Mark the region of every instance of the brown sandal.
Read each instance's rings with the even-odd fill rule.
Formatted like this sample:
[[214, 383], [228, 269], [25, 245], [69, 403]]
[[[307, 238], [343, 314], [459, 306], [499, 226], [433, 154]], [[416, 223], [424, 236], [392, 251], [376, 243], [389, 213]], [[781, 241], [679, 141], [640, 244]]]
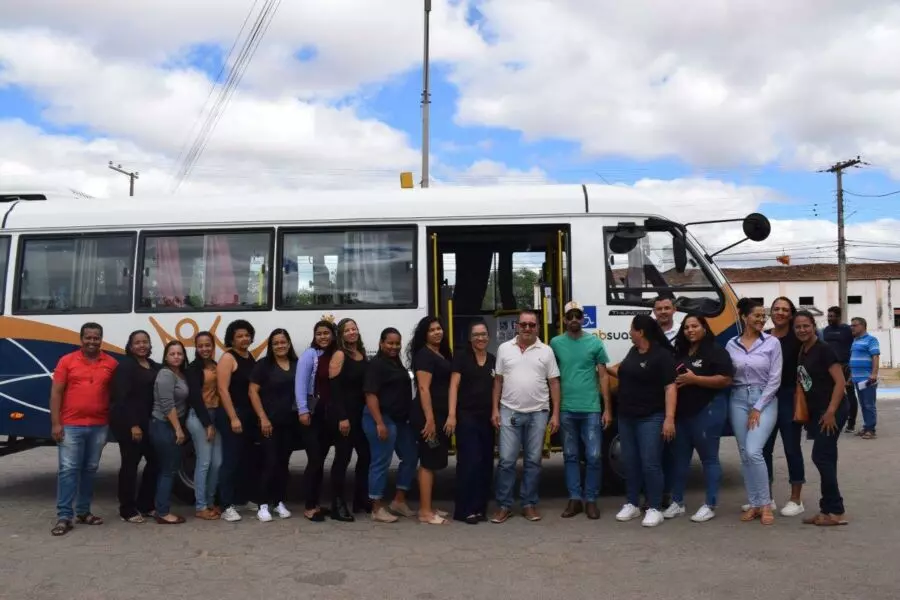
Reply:
[[832, 515], [821, 513], [814, 516], [804, 519], [802, 523], [809, 525], [821, 526], [823, 527], [849, 525], [848, 521], [841, 515]]
[[103, 519], [97, 516], [89, 513], [82, 515], [76, 515], [76, 522], [79, 524], [94, 526], [95, 525], [103, 525], [104, 523]]
[[60, 519], [51, 530], [51, 535], [57, 537], [65, 535], [73, 529], [74, 527], [71, 521], [64, 519]]
[[761, 517], [759, 509], [751, 507], [741, 515], [740, 520], [743, 522], [749, 522]]
[[761, 509], [761, 524], [765, 526], [773, 525], [775, 521], [774, 514], [769, 504]]

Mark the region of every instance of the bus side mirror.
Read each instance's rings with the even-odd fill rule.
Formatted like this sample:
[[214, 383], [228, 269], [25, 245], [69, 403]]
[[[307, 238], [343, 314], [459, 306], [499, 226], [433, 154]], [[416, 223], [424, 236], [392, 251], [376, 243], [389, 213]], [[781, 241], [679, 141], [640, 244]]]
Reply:
[[673, 257], [676, 273], [684, 273], [687, 266], [687, 249], [685, 241], [683, 237], [679, 235], [675, 235], [673, 239]]
[[771, 225], [767, 217], [759, 213], [752, 213], [743, 219], [742, 227], [745, 236], [752, 241], [757, 242], [761, 242], [768, 238], [771, 232]]

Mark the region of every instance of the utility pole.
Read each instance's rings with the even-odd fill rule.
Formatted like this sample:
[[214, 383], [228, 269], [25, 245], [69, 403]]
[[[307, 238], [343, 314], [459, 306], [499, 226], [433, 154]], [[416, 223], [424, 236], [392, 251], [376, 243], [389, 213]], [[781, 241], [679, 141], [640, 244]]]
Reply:
[[129, 196], [134, 197], [135, 180], [140, 178], [138, 171], [130, 172], [124, 169], [121, 164], [115, 165], [114, 166], [113, 161], [109, 161], [108, 168], [123, 174], [129, 177], [130, 181]]
[[422, 113], [422, 174], [421, 187], [425, 188], [429, 187], [429, 142], [430, 90], [430, 80], [429, 76], [430, 60], [430, 15], [432, 4], [431, 0], [424, 0], [424, 49], [423, 72]]
[[847, 307], [847, 270], [846, 245], [844, 227], [844, 203], [842, 179], [843, 171], [849, 168], [857, 167], [863, 163], [858, 156], [854, 159], [839, 162], [821, 172], [828, 172], [836, 174], [837, 195], [836, 193], [837, 205], [838, 249], [838, 283], [839, 305], [841, 309], [842, 319], [848, 318]]

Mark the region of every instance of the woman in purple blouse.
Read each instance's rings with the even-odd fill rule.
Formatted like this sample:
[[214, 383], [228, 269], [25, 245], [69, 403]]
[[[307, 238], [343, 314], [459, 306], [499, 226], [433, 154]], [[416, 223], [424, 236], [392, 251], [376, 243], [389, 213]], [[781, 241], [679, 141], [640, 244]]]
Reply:
[[735, 371], [730, 401], [730, 417], [741, 458], [743, 477], [748, 496], [749, 507], [742, 515], [741, 520], [747, 522], [760, 518], [763, 525], [774, 524], [767, 470], [763, 450], [777, 422], [777, 403], [775, 396], [781, 383], [782, 363], [781, 344], [777, 338], [763, 332], [767, 317], [764, 307], [754, 300], [743, 298], [737, 303], [743, 327], [742, 334], [730, 340], [726, 347], [731, 357]]

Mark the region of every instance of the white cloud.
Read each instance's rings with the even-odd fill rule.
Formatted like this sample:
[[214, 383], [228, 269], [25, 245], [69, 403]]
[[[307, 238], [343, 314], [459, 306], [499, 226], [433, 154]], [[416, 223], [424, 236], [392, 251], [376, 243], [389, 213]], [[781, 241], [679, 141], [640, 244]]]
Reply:
[[511, 185], [515, 184], [524, 185], [532, 184], [539, 185], [550, 183], [548, 176], [542, 169], [535, 167], [525, 170], [510, 167], [503, 163], [491, 160], [483, 159], [475, 162], [463, 170], [458, 170], [438, 165], [436, 170], [438, 175], [435, 179], [437, 184], [453, 184], [473, 186], [496, 185]]

